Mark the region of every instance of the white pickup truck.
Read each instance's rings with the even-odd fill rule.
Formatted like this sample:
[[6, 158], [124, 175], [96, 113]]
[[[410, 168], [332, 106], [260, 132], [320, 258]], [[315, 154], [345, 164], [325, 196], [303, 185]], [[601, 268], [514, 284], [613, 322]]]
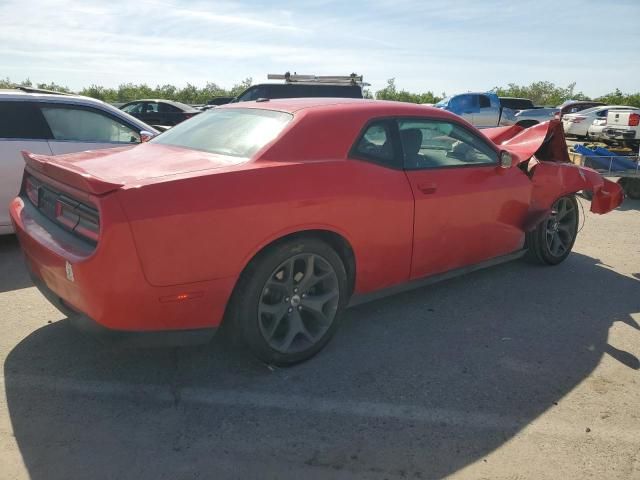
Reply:
[[603, 130], [603, 135], [605, 139], [614, 142], [619, 142], [628, 145], [640, 146], [640, 112], [637, 110], [610, 110], [607, 116], [606, 125]]

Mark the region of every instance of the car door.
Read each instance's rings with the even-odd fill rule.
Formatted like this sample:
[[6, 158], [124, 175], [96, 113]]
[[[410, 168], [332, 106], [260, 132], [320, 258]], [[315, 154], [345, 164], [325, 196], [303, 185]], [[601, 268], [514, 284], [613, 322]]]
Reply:
[[397, 123], [403, 151], [405, 171], [411, 185], [415, 200], [414, 235], [411, 277], [418, 278], [472, 265], [519, 250], [524, 246], [524, 224], [528, 210], [532, 187], [529, 178], [518, 168], [505, 169], [498, 166], [498, 150], [477, 133], [456, 122], [427, 119], [399, 119]]
[[498, 125], [499, 115], [499, 107], [491, 105], [491, 101], [488, 95], [473, 95], [477, 98], [478, 110], [473, 116], [474, 121], [472, 122], [475, 126], [480, 128], [495, 127]]
[[162, 102], [158, 102], [158, 111], [161, 118], [162, 123], [158, 123], [156, 124], [169, 125], [175, 125], [179, 123], [186, 118], [185, 117], [184, 113], [178, 108], [170, 104]]
[[142, 113], [140, 117], [145, 123], [152, 125], [172, 125], [171, 123], [167, 123], [168, 120], [165, 115], [159, 109], [160, 107], [158, 102], [148, 101], [150, 102], [144, 102], [142, 109]]
[[51, 135], [49, 128], [36, 105], [31, 102], [17, 101], [1, 101], [0, 106], [0, 234], [8, 233], [13, 231], [9, 215], [8, 206], [12, 199], [19, 193], [24, 167], [24, 161], [21, 152], [23, 150], [39, 154], [51, 155], [52, 152], [47, 142]]
[[118, 147], [140, 143], [140, 133], [122, 121], [108, 114], [97, 109], [74, 105], [54, 104], [41, 104], [40, 109], [49, 127], [52, 137], [48, 142], [53, 155], [89, 150]]

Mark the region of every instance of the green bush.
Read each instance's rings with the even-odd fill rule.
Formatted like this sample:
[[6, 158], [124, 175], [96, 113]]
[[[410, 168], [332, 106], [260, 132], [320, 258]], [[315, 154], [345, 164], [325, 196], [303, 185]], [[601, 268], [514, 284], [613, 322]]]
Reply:
[[[146, 84], [121, 84], [117, 89], [94, 85], [84, 88], [77, 93], [112, 103], [122, 103], [141, 98], [160, 98], [178, 101], [189, 104], [202, 104], [215, 97], [222, 96], [236, 96], [252, 84], [252, 78], [247, 78], [227, 90], [212, 82], [208, 82], [203, 88], [190, 84], [181, 88], [168, 84], [152, 87]], [[525, 85], [509, 84], [505, 87], [495, 87], [494, 91], [500, 96], [518, 97], [531, 99], [535, 105], [556, 106], [567, 100], [591, 100], [584, 93], [575, 91], [575, 82], [565, 87], [560, 87], [549, 81], [540, 81]], [[397, 89], [395, 78], [387, 80], [386, 87], [375, 92], [375, 99], [418, 103], [436, 103], [447, 95], [436, 96], [432, 91], [417, 93]], [[617, 89], [611, 93], [594, 99], [611, 105], [626, 105], [640, 107], [640, 92], [626, 94]], [[52, 83], [35, 83], [36, 87], [55, 91], [70, 92], [68, 87]], [[9, 79], [0, 80], [0, 88], [10, 88], [16, 84]], [[374, 96], [369, 89], [363, 89], [364, 98], [374, 98]], [[18, 84], [26, 86], [35, 86], [29, 78]]]

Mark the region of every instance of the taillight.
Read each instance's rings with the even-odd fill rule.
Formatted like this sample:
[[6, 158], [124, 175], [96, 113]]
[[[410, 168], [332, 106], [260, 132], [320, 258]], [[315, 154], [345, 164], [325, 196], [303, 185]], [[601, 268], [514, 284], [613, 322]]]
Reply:
[[55, 208], [55, 220], [75, 233], [84, 237], [97, 243], [99, 234], [99, 220], [98, 213], [95, 209], [64, 196], [60, 196], [56, 201]]
[[79, 214], [80, 219], [74, 231], [79, 234], [96, 242], [98, 241], [99, 231], [99, 220], [97, 211], [81, 204], [76, 210]]
[[25, 191], [27, 196], [34, 206], [38, 207], [39, 197], [39, 191], [40, 183], [31, 176], [27, 176], [25, 179]]
[[57, 221], [72, 230], [76, 227], [79, 221], [79, 215], [75, 212], [78, 202], [74, 202], [63, 197], [61, 197], [56, 201], [55, 208], [55, 217]]
[[572, 123], [581, 123], [586, 117], [581, 116], [577, 116], [575, 117], [567, 117], [568, 121]]
[[640, 123], [640, 115], [636, 113], [633, 113], [629, 115], [628, 126], [638, 126]]
[[100, 228], [99, 211], [92, 205], [84, 204], [57, 190], [53, 186], [45, 184], [31, 175], [25, 173], [23, 189], [24, 194], [40, 213], [50, 220], [55, 222], [65, 229], [94, 243], [98, 241]]

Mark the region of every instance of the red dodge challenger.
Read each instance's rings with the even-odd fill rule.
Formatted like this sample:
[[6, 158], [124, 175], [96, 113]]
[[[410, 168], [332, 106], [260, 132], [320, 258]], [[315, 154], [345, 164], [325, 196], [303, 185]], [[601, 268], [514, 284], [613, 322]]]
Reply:
[[443, 110], [405, 103], [341, 99], [289, 99], [234, 104], [203, 113], [137, 147], [96, 151], [53, 157], [24, 153], [26, 165], [21, 193], [11, 204], [12, 219], [34, 281], [75, 323], [118, 336], [155, 338], [188, 343], [209, 337], [223, 321], [238, 329], [247, 345], [263, 361], [283, 365], [299, 362], [317, 353], [336, 331], [342, 311], [351, 304], [523, 256], [548, 265], [558, 264], [570, 254], [577, 233], [579, 217], [575, 191], [592, 191], [591, 212], [606, 213], [622, 203], [622, 189], [589, 169], [570, 164], [561, 125], [554, 121], [528, 128], [508, 127], [479, 131], [461, 118]]

